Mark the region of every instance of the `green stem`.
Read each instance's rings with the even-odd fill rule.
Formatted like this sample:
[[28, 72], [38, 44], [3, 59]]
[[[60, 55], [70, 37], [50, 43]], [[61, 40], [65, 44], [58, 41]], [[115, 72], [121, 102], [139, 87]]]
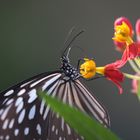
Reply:
[[140, 80], [140, 76], [138, 76], [126, 73], [123, 73], [125, 77], [126, 77], [130, 79]]
[[140, 102], [140, 81], [138, 81], [138, 85], [137, 94], [138, 99]]
[[129, 63], [133, 69], [136, 73], [140, 73], [140, 71], [136, 65], [132, 60], [128, 60], [129, 62]]
[[139, 58], [135, 58], [134, 60], [138, 68], [140, 69], [140, 59]]

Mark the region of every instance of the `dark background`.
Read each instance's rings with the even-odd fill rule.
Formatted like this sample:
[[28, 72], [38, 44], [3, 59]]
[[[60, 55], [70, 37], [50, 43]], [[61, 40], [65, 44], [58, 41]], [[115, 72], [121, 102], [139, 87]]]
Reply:
[[[115, 51], [112, 39], [113, 33], [113, 23], [116, 18], [120, 16], [125, 16], [129, 18], [134, 26], [136, 19], [140, 17], [140, 1], [138, 0], [129, 1], [125, 0], [119, 0], [115, 1], [111, 0], [73, 0], [54, 0], [22, 1], [24, 2], [19, 1], [1, 0], [0, 3], [0, 89], [3, 90], [12, 85], [22, 80], [46, 71], [52, 71], [58, 69], [60, 65], [60, 61], [59, 60], [61, 51], [64, 46], [63, 44], [68, 32], [72, 26], [76, 26], [77, 30], [84, 29], [87, 31], [80, 37], [79, 37], [75, 44], [86, 50], [87, 55], [94, 58], [98, 66], [101, 66], [114, 61], [122, 56], [122, 55]], [[124, 91], [123, 95], [119, 95], [118, 90], [112, 83], [104, 79], [100, 79], [89, 82], [85, 81], [85, 83], [93, 92], [97, 97], [107, 108], [111, 119], [111, 129], [124, 140], [140, 140], [140, 103], [135, 95], [131, 93], [131, 81], [127, 79], [123, 85]], [[83, 55], [79, 49], [73, 48], [70, 57], [73, 65], [76, 65], [77, 59], [83, 56]], [[133, 73], [132, 69], [127, 65], [122, 70], [126, 72]]]

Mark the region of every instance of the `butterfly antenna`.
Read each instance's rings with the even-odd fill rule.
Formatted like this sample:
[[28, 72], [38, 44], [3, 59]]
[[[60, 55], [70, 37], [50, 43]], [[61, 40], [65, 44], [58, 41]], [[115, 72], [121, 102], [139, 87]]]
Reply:
[[[69, 48], [70, 48], [71, 45], [76, 39], [78, 37], [85, 31], [83, 30], [82, 30], [74, 36], [68, 45], [64, 50], [62, 54], [62, 57], [68, 49]], [[69, 53], [70, 49], [69, 49], [68, 53]], [[67, 54], [66, 56], [68, 56]]]
[[66, 45], [71, 35], [74, 31], [75, 30], [75, 26], [73, 26], [68, 33], [65, 39], [64, 46], [62, 50], [61, 51], [62, 56], [61, 54], [62, 57], [64, 54], [65, 46], [68, 46]]
[[71, 47], [69, 47], [67, 52], [66, 57], [69, 58], [70, 50], [71, 52]]
[[[86, 57], [88, 56], [87, 53], [84, 49], [77, 45], [72, 45], [72, 46], [68, 48], [67, 54], [66, 57], [69, 58], [69, 55], [72, 47], [73, 48], [74, 47], [75, 49], [75, 47], [79, 49], [80, 49], [80, 50], [85, 58]], [[89, 58], [90, 57], [88, 57], [88, 58]]]
[[88, 54], [86, 50], [77, 45], [74, 47], [76, 47], [81, 51], [83, 56], [85, 57], [89, 57], [88, 56], [87, 54]]
[[64, 44], [65, 46], [68, 41], [71, 35], [74, 31], [75, 30], [75, 26], [73, 26], [68, 33], [65, 39], [65, 40]]

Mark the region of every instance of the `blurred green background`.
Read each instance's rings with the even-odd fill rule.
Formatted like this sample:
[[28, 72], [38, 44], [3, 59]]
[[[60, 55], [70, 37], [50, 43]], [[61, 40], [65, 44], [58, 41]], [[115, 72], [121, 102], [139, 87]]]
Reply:
[[[74, 43], [78, 45], [82, 48], [86, 50], [86, 54], [90, 57], [92, 57], [96, 60], [98, 67], [114, 61], [122, 56], [119, 53], [115, 51], [112, 39], [113, 33], [113, 23], [116, 18], [122, 16], [129, 17], [134, 27], [136, 19], [140, 17], [140, 0], [127, 1], [117, 0], [118, 1], [108, 0], [105, 1], [101, 0], [61, 0], [19, 1], [1, 0], [0, 3], [0, 87], [1, 91], [14, 84], [37, 74], [47, 71], [53, 71], [60, 68], [60, 63], [59, 59], [64, 46], [63, 44], [68, 32], [72, 26], [76, 26], [77, 30], [84, 29], [87, 31]], [[117, 88], [110, 82], [104, 79], [99, 79], [97, 80], [88, 82], [84, 80], [84, 82], [104, 105], [108, 110], [111, 120], [111, 129], [124, 140], [140, 140], [140, 103], [135, 95], [131, 93], [131, 81], [127, 79], [123, 85], [125, 94], [119, 95]], [[71, 52], [70, 57], [73, 65], [76, 65], [76, 59], [81, 58], [83, 55], [79, 49], [74, 48]], [[126, 72], [134, 73], [128, 65], [122, 70]]]

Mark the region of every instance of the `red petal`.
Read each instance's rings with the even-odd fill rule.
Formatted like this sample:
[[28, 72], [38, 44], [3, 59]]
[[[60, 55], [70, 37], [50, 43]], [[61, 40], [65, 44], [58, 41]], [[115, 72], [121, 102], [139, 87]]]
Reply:
[[116, 45], [116, 50], [120, 52], [123, 52], [124, 51], [126, 47], [126, 43], [122, 42], [114, 41], [115, 47]]
[[138, 47], [139, 46], [135, 43], [132, 43], [132, 44], [126, 47], [125, 51], [124, 51], [121, 59], [116, 61], [113, 63], [106, 65], [106, 67], [109, 67], [113, 69], [117, 69], [123, 67], [129, 59], [133, 59], [138, 56], [138, 53], [140, 56], [140, 46]]
[[119, 93], [122, 94], [123, 93], [123, 89], [121, 85], [118, 81], [114, 80], [110, 80], [118, 87], [119, 91]]
[[133, 43], [128, 46], [126, 48], [124, 52], [122, 57], [122, 61], [124, 61], [124, 62], [130, 59], [133, 59], [138, 56], [138, 48], [136, 43]]
[[105, 76], [106, 76], [112, 79], [115, 79], [119, 82], [123, 82], [124, 78], [124, 77], [121, 71], [117, 69], [114, 69], [109, 67], [105, 67]]
[[121, 95], [122, 91], [123, 91], [121, 86], [120, 83], [123, 82], [124, 78], [124, 77], [123, 73], [118, 70], [119, 69], [114, 69], [109, 66], [110, 67], [106, 66], [105, 69], [105, 75], [107, 79], [112, 81], [119, 89]]
[[136, 43], [138, 50], [138, 56], [140, 56], [140, 42], [138, 42]]
[[127, 62], [126, 58], [124, 58], [119, 60], [118, 60], [110, 64], [106, 65], [107, 68], [113, 69], [117, 69], [123, 67], [126, 63]]

